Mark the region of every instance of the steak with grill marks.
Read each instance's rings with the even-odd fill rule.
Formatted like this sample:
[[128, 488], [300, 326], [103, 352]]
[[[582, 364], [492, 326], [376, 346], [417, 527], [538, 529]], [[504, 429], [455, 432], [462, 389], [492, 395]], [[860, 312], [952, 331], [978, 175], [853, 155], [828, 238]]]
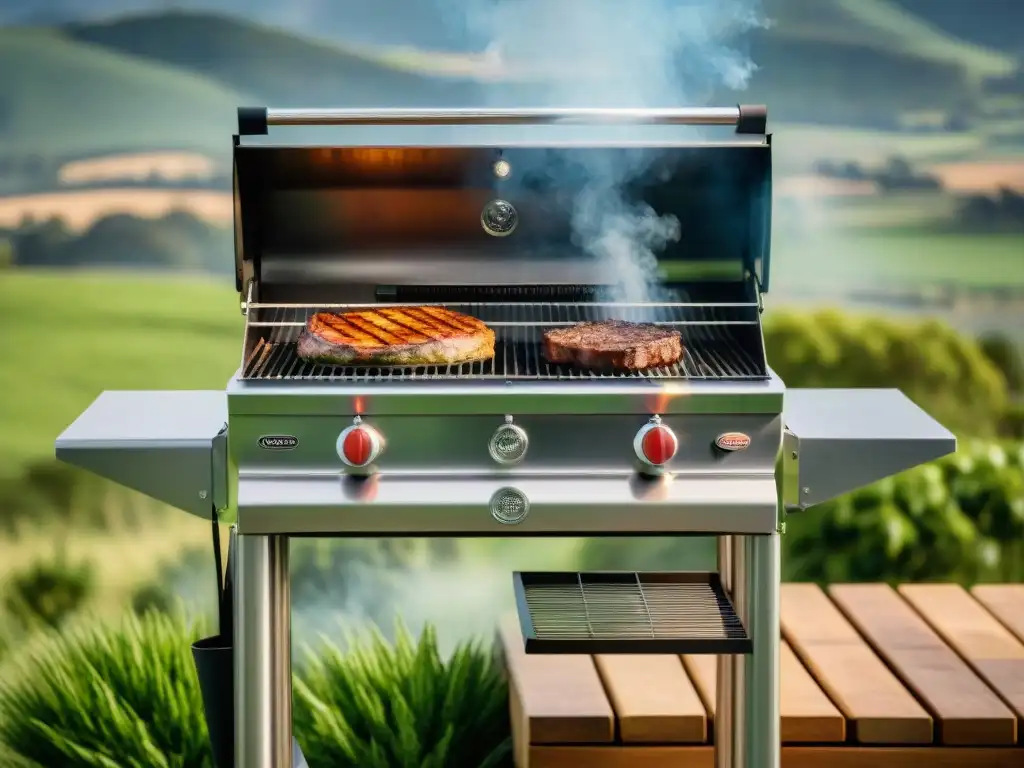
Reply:
[[677, 364], [682, 359], [683, 349], [680, 331], [651, 324], [611, 320], [598, 322], [587, 322], [568, 327], [548, 330], [542, 335], [546, 360], [554, 364], [571, 364], [591, 369], [606, 369], [624, 371], [638, 371]]
[[300, 359], [311, 363], [334, 365], [444, 365], [489, 359], [494, 356], [495, 334], [481, 320], [437, 306], [416, 306], [412, 307], [386, 307], [341, 313], [318, 312], [310, 317], [297, 342], [297, 354]]

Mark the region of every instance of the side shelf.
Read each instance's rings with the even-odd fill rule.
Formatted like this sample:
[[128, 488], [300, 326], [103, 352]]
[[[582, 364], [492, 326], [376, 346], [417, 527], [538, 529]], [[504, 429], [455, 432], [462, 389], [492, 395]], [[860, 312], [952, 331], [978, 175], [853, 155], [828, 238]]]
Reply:
[[804, 509], [956, 451], [956, 438], [897, 389], [790, 389], [784, 394], [783, 499], [787, 509]]
[[102, 393], [56, 440], [56, 458], [84, 469], [189, 513], [209, 519], [213, 508], [222, 509], [228, 504], [227, 471], [227, 399], [224, 391], [108, 391]]

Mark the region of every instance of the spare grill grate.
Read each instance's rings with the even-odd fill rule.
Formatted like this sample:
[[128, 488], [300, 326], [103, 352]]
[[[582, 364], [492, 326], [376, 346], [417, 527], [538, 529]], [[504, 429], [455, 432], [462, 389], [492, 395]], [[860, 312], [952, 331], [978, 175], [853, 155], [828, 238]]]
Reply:
[[[249, 309], [243, 379], [252, 380], [382, 381], [435, 379], [580, 380], [633, 378], [743, 380], [764, 379], [767, 373], [757, 305], [750, 303], [690, 304], [518, 303], [444, 304], [448, 309], [477, 317], [496, 332], [495, 356], [490, 360], [451, 365], [401, 366], [336, 366], [308, 363], [297, 357], [296, 341], [309, 316], [320, 309], [337, 312], [402, 305], [386, 304], [332, 306], [309, 306], [254, 304]], [[540, 341], [544, 330], [580, 322], [612, 318], [636, 322], [649, 322], [678, 328], [683, 335], [684, 357], [680, 364], [639, 372], [603, 372], [547, 363], [543, 355]]]
[[741, 620], [723, 589], [717, 573], [555, 572], [516, 572], [514, 576], [516, 599], [527, 653], [608, 654], [614, 653], [633, 654], [683, 653], [692, 654], [734, 654], [751, 652], [751, 642]]

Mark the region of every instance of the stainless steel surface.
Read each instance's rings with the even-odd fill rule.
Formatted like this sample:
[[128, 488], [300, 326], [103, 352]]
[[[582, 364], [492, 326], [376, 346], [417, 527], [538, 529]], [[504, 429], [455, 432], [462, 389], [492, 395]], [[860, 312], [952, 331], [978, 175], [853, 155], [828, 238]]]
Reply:
[[[735, 677], [733, 660], [737, 657], [732, 654], [718, 654], [717, 659], [717, 670], [715, 714], [714, 723], [714, 744], [715, 768], [734, 768], [732, 753], [734, 684]], [[717, 565], [725, 591], [732, 597], [732, 556], [733, 536], [724, 535], [717, 537]]]
[[787, 507], [801, 509], [823, 502], [955, 451], [957, 438], [896, 389], [789, 389], [784, 396], [784, 414], [787, 431], [783, 446], [783, 496]]
[[[350, 381], [363, 382], [428, 379], [567, 380], [666, 378], [704, 380], [755, 380], [767, 377], [757, 303], [661, 303], [639, 304], [609, 303], [518, 303], [429, 304], [370, 304], [314, 306], [257, 303], [249, 306], [242, 379], [251, 380]], [[492, 360], [451, 365], [401, 366], [336, 366], [305, 362], [297, 356], [296, 341], [312, 313], [323, 310], [339, 313], [362, 310], [386, 311], [394, 307], [412, 311], [441, 336], [451, 330], [418, 308], [433, 305], [478, 318], [496, 333], [495, 355]], [[603, 373], [566, 365], [548, 364], [541, 347], [544, 331], [607, 319], [651, 323], [681, 332], [685, 355], [680, 363], [643, 372]], [[377, 332], [383, 342], [393, 337]]]
[[224, 391], [105, 391], [55, 440], [55, 451], [57, 459], [87, 470], [179, 509], [209, 520], [213, 509], [222, 509], [228, 504], [227, 445], [227, 399]]
[[780, 584], [781, 574], [780, 535], [774, 534], [747, 537], [743, 548], [747, 559], [741, 571], [735, 574], [738, 582], [744, 583], [746, 590], [744, 608], [747, 627], [753, 642], [753, 653], [740, 662], [743, 683], [734, 702], [734, 718], [740, 716], [743, 720], [733, 723], [737, 738], [733, 738], [735, 766], [745, 768], [779, 768], [781, 759], [780, 685], [779, 678], [780, 614]]
[[[514, 416], [514, 422], [529, 438], [528, 450], [517, 464], [502, 464], [493, 459], [490, 449], [496, 430], [508, 427], [501, 411], [483, 415], [364, 415], [361, 425], [376, 430], [385, 446], [371, 467], [382, 474], [497, 474], [511, 478], [532, 474], [588, 476], [602, 472], [629, 473], [638, 463], [634, 450], [635, 435], [650, 422], [648, 414], [534, 414], [524, 408], [525, 414]], [[662, 416], [662, 424], [672, 429], [680, 440], [677, 452], [666, 468], [678, 474], [717, 475], [724, 479], [737, 475], [773, 477], [781, 439], [781, 416], [770, 414], [669, 414]], [[338, 437], [353, 423], [353, 414], [232, 416], [229, 447], [234, 462], [244, 471], [295, 472], [335, 472], [347, 469], [335, 450]], [[722, 433], [739, 431], [752, 438], [748, 449], [724, 453], [713, 446]], [[287, 450], [263, 448], [261, 441], [274, 436], [295, 444]]]
[[522, 108], [496, 109], [474, 108], [424, 109], [385, 108], [366, 109], [352, 108], [324, 109], [267, 109], [267, 124], [274, 126], [388, 125], [408, 124], [429, 125], [511, 125], [592, 124], [665, 124], [688, 125], [737, 125], [740, 117], [739, 106], [715, 108], [703, 107], [646, 109], [634, 108]]
[[235, 566], [235, 673], [235, 764], [247, 768], [293, 768], [290, 602], [288, 539], [282, 536], [247, 535], [239, 529], [237, 540], [237, 562]]
[[515, 414], [560, 415], [632, 414], [647, 418], [653, 414], [781, 414], [785, 387], [775, 375], [765, 380], [731, 381], [627, 378], [621, 379], [580, 379], [573, 381], [435, 380], [403, 381], [395, 377], [370, 382], [318, 381], [299, 382], [283, 380], [245, 381], [239, 372], [228, 384], [228, 415], [233, 425], [238, 416], [306, 416], [351, 418], [355, 413], [379, 416], [435, 416]]
[[[748, 746], [743, 738], [746, 719], [746, 708], [749, 704], [749, 688], [746, 674], [748, 666], [752, 663], [751, 656], [732, 655], [730, 659], [731, 699], [732, 707], [729, 720], [730, 732], [718, 735], [719, 742], [728, 742], [730, 758], [736, 768], [747, 768]], [[752, 636], [750, 608], [751, 602], [751, 590], [761, 588], [751, 581], [749, 548], [751, 537], [739, 535], [729, 536], [731, 552], [729, 556], [732, 590], [730, 594], [736, 609], [748, 632]]]
[[[369, 535], [380, 536], [436, 535], [441, 536], [478, 535], [495, 537], [549, 535], [583, 536], [598, 533], [766, 533], [777, 528], [777, 489], [773, 475], [689, 476], [641, 482], [630, 472], [581, 474], [577, 476], [528, 475], [511, 478], [498, 473], [461, 475], [445, 471], [412, 475], [383, 474], [366, 479], [340, 478], [338, 472], [260, 472], [240, 470], [237, 505], [239, 532], [251, 534]], [[490, 500], [498, 490], [511, 487], [523, 493], [530, 505], [529, 514], [520, 524], [509, 526], [497, 522], [490, 513]]]

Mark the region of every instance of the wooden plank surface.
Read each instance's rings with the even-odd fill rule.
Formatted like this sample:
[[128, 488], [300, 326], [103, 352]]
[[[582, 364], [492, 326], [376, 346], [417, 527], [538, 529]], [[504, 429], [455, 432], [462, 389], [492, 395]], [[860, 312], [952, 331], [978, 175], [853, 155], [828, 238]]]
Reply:
[[867, 744], [923, 744], [932, 742], [932, 719], [861, 637], [820, 588], [813, 584], [785, 584], [782, 588], [781, 622], [785, 638], [827, 694], [849, 721], [848, 731], [855, 740]]
[[1024, 644], [1018, 639], [963, 588], [952, 584], [900, 585], [899, 591], [934, 629], [1002, 698], [1013, 710], [1019, 719], [1024, 720]]
[[[986, 748], [954, 747], [843, 747], [784, 746], [782, 750], [781, 768], [1021, 768], [1024, 752], [1018, 747]], [[712, 747], [677, 746], [673, 747], [585, 746], [570, 747], [550, 746], [535, 746], [530, 749], [528, 764], [518, 764], [517, 768], [678, 768], [714, 768], [714, 756]]]
[[849, 584], [829, 586], [828, 592], [831, 599], [880, 656], [936, 718], [936, 729], [941, 743], [955, 745], [1013, 745], [1017, 737], [1016, 717], [971, 669], [890, 586], [883, 584]]
[[[783, 743], [832, 743], [844, 741], [846, 736], [846, 724], [843, 716], [804, 667], [789, 645], [784, 640], [780, 647], [780, 688], [781, 735]], [[717, 673], [717, 656], [686, 656], [683, 661], [696, 689], [705, 703], [710, 717], [714, 717]]]
[[679, 658], [671, 655], [599, 655], [594, 657], [594, 662], [616, 715], [621, 741], [628, 743], [704, 743], [707, 739], [707, 723], [705, 709]]
[[1006, 585], [977, 585], [971, 591], [973, 596], [1024, 644], [1024, 584], [1008, 584]]
[[591, 657], [583, 655], [526, 655], [517, 619], [513, 616], [502, 622], [499, 635], [514, 700], [512, 707], [513, 720], [526, 744], [561, 743], [590, 743], [611, 742], [614, 737], [613, 712]]

